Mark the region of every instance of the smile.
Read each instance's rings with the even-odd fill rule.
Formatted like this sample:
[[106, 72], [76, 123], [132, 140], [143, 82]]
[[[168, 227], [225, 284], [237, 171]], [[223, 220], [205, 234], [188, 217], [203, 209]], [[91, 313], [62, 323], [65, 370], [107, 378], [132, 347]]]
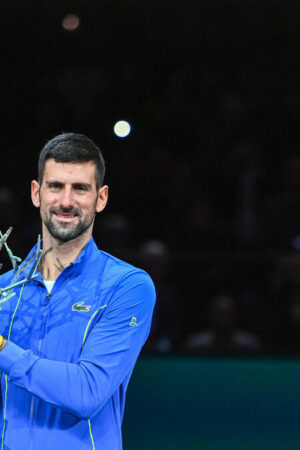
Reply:
[[68, 223], [75, 221], [78, 216], [75, 216], [71, 214], [66, 213], [62, 213], [58, 214], [54, 213], [54, 215], [58, 221]]

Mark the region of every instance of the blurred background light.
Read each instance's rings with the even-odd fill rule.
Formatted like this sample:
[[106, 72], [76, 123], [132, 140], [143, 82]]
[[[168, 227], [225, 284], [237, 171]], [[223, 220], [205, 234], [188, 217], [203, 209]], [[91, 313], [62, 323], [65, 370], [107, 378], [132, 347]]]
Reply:
[[129, 123], [127, 121], [121, 120], [122, 121], [118, 121], [114, 126], [114, 131], [115, 135], [121, 138], [123, 138], [129, 135], [131, 131], [131, 127]]
[[291, 244], [293, 249], [300, 250], [300, 236], [296, 236], [292, 238]]
[[76, 30], [79, 26], [80, 22], [80, 20], [78, 16], [74, 14], [67, 14], [63, 19], [62, 24], [63, 28], [67, 30], [68, 31], [72, 31]]

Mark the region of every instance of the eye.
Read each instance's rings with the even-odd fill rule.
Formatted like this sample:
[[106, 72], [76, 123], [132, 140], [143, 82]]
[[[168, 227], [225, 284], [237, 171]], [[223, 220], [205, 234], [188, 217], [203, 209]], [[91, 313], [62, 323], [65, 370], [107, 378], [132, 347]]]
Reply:
[[56, 182], [52, 182], [54, 183], [49, 183], [49, 187], [52, 191], [56, 191], [60, 189], [61, 188], [61, 184]]
[[74, 189], [78, 192], [86, 192], [88, 190], [86, 185], [80, 184], [76, 184], [75, 186], [74, 184]]

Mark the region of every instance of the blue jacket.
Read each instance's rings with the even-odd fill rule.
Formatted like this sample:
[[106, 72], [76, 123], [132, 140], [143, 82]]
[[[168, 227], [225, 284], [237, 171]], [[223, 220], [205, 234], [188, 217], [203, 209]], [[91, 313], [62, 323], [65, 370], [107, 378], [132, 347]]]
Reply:
[[[154, 286], [149, 276], [144, 272], [98, 249], [92, 238], [77, 259], [61, 272], [54, 285], [51, 295], [48, 294], [40, 274], [23, 288], [15, 288], [16, 295], [3, 305], [0, 315], [0, 332], [9, 342], [0, 353], [1, 388], [0, 406], [1, 410], [0, 431], [1, 450], [79, 450], [122, 450], [121, 426], [124, 410], [126, 388], [138, 355], [148, 335], [155, 298]], [[23, 263], [25, 268], [21, 276], [27, 276], [33, 263], [34, 248]], [[0, 276], [0, 288], [12, 281], [12, 271]]]

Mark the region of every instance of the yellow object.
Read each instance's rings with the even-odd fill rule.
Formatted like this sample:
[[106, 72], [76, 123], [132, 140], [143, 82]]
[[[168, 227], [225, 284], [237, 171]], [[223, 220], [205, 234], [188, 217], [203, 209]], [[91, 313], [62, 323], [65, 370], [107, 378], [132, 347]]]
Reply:
[[3, 341], [4, 339], [2, 335], [0, 335], [0, 350], [3, 344]]

